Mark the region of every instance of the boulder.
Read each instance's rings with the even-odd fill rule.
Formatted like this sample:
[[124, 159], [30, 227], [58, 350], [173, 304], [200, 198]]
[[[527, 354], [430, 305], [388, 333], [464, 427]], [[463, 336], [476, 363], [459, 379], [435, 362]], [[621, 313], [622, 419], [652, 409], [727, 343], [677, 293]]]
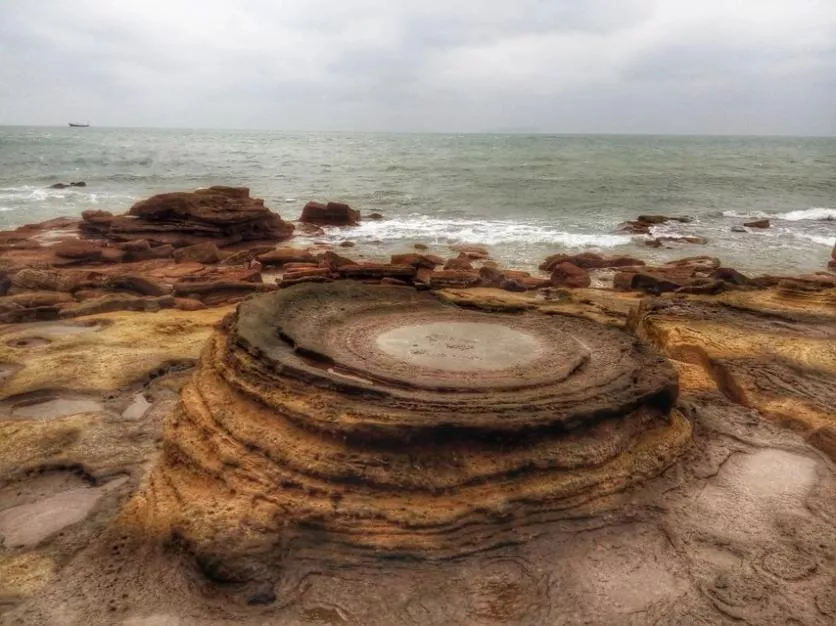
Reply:
[[639, 272], [632, 277], [631, 284], [631, 289], [654, 295], [658, 295], [663, 293], [676, 291], [684, 286], [682, 282], [678, 282], [668, 276]]
[[770, 228], [771, 224], [769, 219], [761, 219], [749, 222], [743, 224], [745, 227], [763, 229]]
[[343, 267], [357, 265], [357, 261], [339, 255], [331, 251], [320, 254], [317, 258], [318, 264], [322, 267], [326, 267], [334, 270]]
[[410, 265], [383, 264], [377, 263], [359, 263], [361, 264], [343, 265], [336, 269], [340, 277], [355, 279], [381, 279], [386, 277], [412, 281], [416, 273], [416, 268]]
[[217, 263], [220, 259], [220, 253], [215, 243], [211, 242], [205, 242], [177, 249], [172, 253], [176, 262], [195, 262], [205, 264]]
[[498, 268], [490, 266], [484, 266], [479, 269], [479, 275], [481, 279], [481, 285], [488, 287], [501, 287], [501, 284], [504, 279], [504, 275]]
[[509, 278], [505, 278], [500, 281], [499, 288], [511, 292], [523, 292], [527, 291], [527, 287], [520, 282], [514, 279]]
[[351, 248], [356, 246], [356, 243], [352, 241], [344, 241], [339, 244], [339, 247], [346, 248]]
[[447, 261], [444, 265], [444, 270], [474, 270], [471, 261], [471, 257], [461, 251], [458, 256]]
[[312, 263], [316, 261], [314, 255], [303, 249], [289, 248], [278, 248], [257, 256], [257, 260], [265, 266], [283, 266], [289, 263]]
[[752, 280], [743, 274], [732, 268], [720, 267], [711, 272], [711, 278], [724, 281], [726, 283], [734, 285], [747, 285], [751, 284]]
[[413, 253], [407, 253], [403, 254], [396, 254], [391, 256], [391, 263], [395, 265], [409, 265], [413, 267], [433, 269], [437, 266], [444, 263], [443, 259], [434, 255], [428, 255]]
[[539, 267], [540, 270], [547, 272], [552, 272], [554, 268], [564, 262], [569, 263], [583, 269], [589, 269], [612, 268], [632, 266], [645, 266], [644, 261], [627, 256], [615, 256], [609, 257], [594, 253], [587, 252], [574, 255], [558, 254], [548, 257]]
[[134, 204], [126, 215], [116, 216], [101, 211], [84, 211], [80, 228], [83, 233], [100, 236], [116, 241], [124, 242], [143, 238], [158, 245], [169, 244], [179, 247], [196, 244], [210, 239], [219, 246], [245, 241], [278, 241], [289, 238], [293, 232], [293, 226], [265, 207], [262, 199], [250, 198], [249, 189], [217, 186], [190, 192], [178, 192], [159, 194]]
[[452, 249], [460, 253], [465, 255], [472, 260], [479, 260], [489, 258], [491, 253], [483, 246], [467, 245], [456, 245], [451, 247]]
[[432, 272], [429, 276], [429, 284], [432, 289], [459, 288], [463, 288], [475, 286], [479, 284], [481, 279], [479, 273], [475, 271], [445, 270], [439, 270]]
[[353, 226], [358, 224], [360, 220], [360, 213], [344, 203], [336, 202], [328, 202], [327, 204], [311, 201], [306, 204], [299, 219], [300, 222], [322, 226]]
[[566, 262], [562, 262], [552, 268], [550, 281], [552, 286], [561, 287], [583, 288], [588, 287], [591, 283], [590, 276], [586, 270], [572, 263]]

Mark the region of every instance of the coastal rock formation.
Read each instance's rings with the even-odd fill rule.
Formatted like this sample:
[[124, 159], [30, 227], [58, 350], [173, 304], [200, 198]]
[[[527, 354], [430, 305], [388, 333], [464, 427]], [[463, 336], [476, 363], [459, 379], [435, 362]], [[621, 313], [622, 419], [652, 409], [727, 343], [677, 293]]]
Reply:
[[519, 525], [561, 511], [660, 473], [682, 452], [690, 437], [689, 423], [673, 409], [677, 394], [676, 374], [666, 361], [623, 332], [575, 317], [513, 316], [465, 311], [408, 288], [345, 283], [300, 285], [245, 302], [206, 346], [197, 374], [184, 390], [182, 404], [166, 423], [164, 455], [132, 515], [165, 532], [175, 532], [212, 579], [230, 581], [275, 580], [281, 569], [281, 558], [291, 545], [317, 551], [322, 559], [356, 550], [435, 558], [465, 554], [508, 542], [508, 515]]
[[743, 226], [751, 228], [763, 229], [770, 228], [771, 224], [769, 219], [760, 219], [758, 220], [752, 221], [744, 223]]
[[338, 202], [328, 202], [327, 204], [311, 201], [306, 204], [299, 219], [300, 222], [319, 226], [353, 226], [358, 224], [361, 218], [359, 211], [352, 209], [349, 205]]
[[152, 246], [170, 244], [177, 248], [210, 241], [221, 247], [245, 241], [279, 241], [289, 238], [293, 232], [293, 226], [265, 207], [262, 199], [251, 198], [247, 188], [215, 186], [193, 192], [177, 192], [160, 194], [136, 203], [126, 215], [115, 216], [105, 211], [85, 211], [82, 216], [81, 232], [89, 236], [97, 236], [116, 242], [148, 241]]

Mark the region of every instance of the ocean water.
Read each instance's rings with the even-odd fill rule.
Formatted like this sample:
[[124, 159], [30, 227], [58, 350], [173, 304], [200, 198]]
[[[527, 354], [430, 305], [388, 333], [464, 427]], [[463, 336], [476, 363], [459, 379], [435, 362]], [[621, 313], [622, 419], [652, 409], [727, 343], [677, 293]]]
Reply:
[[[594, 251], [634, 255], [656, 262], [700, 253], [718, 256], [727, 264], [749, 272], [804, 272], [824, 269], [836, 239], [836, 138], [382, 134], [287, 133], [268, 131], [247, 131], [0, 127], [0, 228], [10, 228], [92, 208], [123, 212], [135, 201], [155, 193], [221, 184], [245, 186], [288, 220], [297, 218], [306, 200], [343, 200], [364, 212], [380, 211], [387, 219], [350, 229], [331, 229], [322, 240], [335, 243], [348, 239], [358, 243], [352, 254], [373, 259], [425, 242], [444, 255], [454, 243], [486, 244], [497, 259], [512, 267], [530, 267], [556, 251]], [[643, 238], [618, 232], [618, 224], [643, 213], [692, 216], [692, 223], [657, 226], [656, 234], [705, 236], [708, 245], [672, 244], [670, 248], [650, 249]], [[731, 227], [759, 217], [771, 217], [773, 225], [769, 230], [733, 233]], [[86, 188], [50, 190], [50, 183], [85, 180]]]

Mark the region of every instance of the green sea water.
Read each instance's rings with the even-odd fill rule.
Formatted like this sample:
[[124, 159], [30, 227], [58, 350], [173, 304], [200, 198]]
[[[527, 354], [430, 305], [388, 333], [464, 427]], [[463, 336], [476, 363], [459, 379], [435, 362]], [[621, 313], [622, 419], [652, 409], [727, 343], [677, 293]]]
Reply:
[[[637, 255], [652, 261], [701, 254], [720, 256], [727, 264], [752, 272], [793, 272], [823, 270], [836, 239], [836, 138], [389, 134], [286, 133], [263, 131], [171, 130], [144, 129], [0, 127], [0, 228], [10, 228], [92, 208], [125, 211], [136, 200], [158, 192], [191, 189], [217, 184], [246, 186], [286, 219], [295, 219], [308, 199], [340, 199], [365, 212], [380, 211], [387, 219], [349, 230], [333, 229], [320, 239], [334, 243], [348, 238], [358, 244], [354, 254], [376, 259], [421, 241], [444, 252], [451, 243], [475, 243], [490, 246], [495, 257], [511, 266], [528, 267], [554, 252], [591, 250]], [[697, 235], [708, 239], [708, 245], [670, 244], [672, 248], [650, 249], [644, 239], [618, 232], [618, 224], [643, 213], [692, 216], [692, 223], [659, 226], [656, 234]], [[731, 227], [757, 217], [771, 217], [772, 229], [733, 233]], [[50, 183], [85, 180], [85, 188], [51, 190]]]

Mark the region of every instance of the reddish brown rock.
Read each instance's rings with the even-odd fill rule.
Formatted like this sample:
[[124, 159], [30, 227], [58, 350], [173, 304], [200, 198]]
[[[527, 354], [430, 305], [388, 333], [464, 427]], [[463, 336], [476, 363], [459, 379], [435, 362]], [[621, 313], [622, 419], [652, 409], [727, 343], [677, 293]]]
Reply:
[[312, 263], [316, 261], [316, 258], [306, 250], [293, 248], [278, 248], [258, 256], [257, 260], [265, 266], [283, 266], [290, 263]]
[[458, 256], [447, 261], [444, 265], [444, 270], [474, 270], [471, 261], [471, 257], [461, 251]]
[[342, 267], [357, 265], [357, 261], [337, 254], [332, 251], [328, 251], [321, 254], [317, 257], [318, 264], [322, 267], [326, 267], [335, 270]]
[[217, 245], [224, 246], [243, 241], [277, 241], [289, 238], [293, 232], [293, 226], [265, 207], [262, 199], [250, 198], [249, 189], [217, 186], [192, 192], [179, 192], [159, 194], [135, 204], [126, 215], [113, 216], [105, 212], [84, 212], [80, 228], [84, 233], [122, 242], [137, 239], [145, 239], [152, 243], [173, 245], [179, 247], [196, 244], [211, 238]]
[[561, 262], [552, 269], [550, 282], [554, 286], [579, 288], [588, 287], [591, 283], [590, 276], [586, 270], [568, 262]]
[[653, 273], [645, 273], [641, 272], [636, 274], [632, 277], [631, 284], [631, 288], [635, 290], [641, 291], [649, 294], [656, 295], [663, 293], [676, 291], [684, 286], [684, 281], [680, 282], [675, 281], [672, 277]]
[[186, 311], [194, 311], [206, 309], [207, 307], [204, 303], [198, 300], [189, 298], [175, 298], [175, 308], [179, 310]]
[[666, 263], [663, 268], [674, 268], [678, 270], [688, 270], [694, 272], [710, 272], [715, 269], [719, 268], [721, 264], [720, 260], [714, 257], [706, 256], [690, 256]]
[[584, 269], [612, 268], [634, 266], [644, 266], [646, 262], [627, 256], [614, 256], [610, 257], [588, 252], [574, 255], [558, 254], [548, 257], [539, 267], [540, 270], [547, 272], [552, 272], [555, 267], [562, 263], [567, 262]]
[[416, 275], [416, 268], [409, 265], [381, 264], [377, 263], [360, 263], [362, 264], [345, 265], [338, 267], [337, 271], [340, 276], [344, 278], [363, 279], [381, 279], [385, 277], [410, 280]]
[[508, 278], [500, 280], [499, 288], [507, 291], [514, 292], [523, 292], [527, 291], [527, 287], [520, 282], [516, 280]]
[[352, 248], [356, 246], [356, 243], [352, 241], [344, 241], [339, 244], [339, 247], [346, 248]]
[[420, 251], [425, 251], [429, 249], [429, 246], [426, 245], [421, 243], [417, 243], [413, 245], [413, 248]]
[[407, 253], [403, 254], [396, 254], [391, 256], [391, 263], [395, 265], [409, 265], [413, 267], [433, 269], [437, 266], [445, 263], [442, 258], [435, 255], [428, 255], [413, 253]]
[[763, 229], [770, 228], [771, 224], [769, 219], [761, 219], [749, 222], [743, 224], [745, 227]]
[[103, 247], [101, 245], [90, 241], [82, 240], [68, 240], [60, 243], [52, 247], [52, 250], [56, 256], [68, 259], [89, 262], [101, 260]]
[[109, 294], [102, 297], [84, 301], [83, 303], [73, 306], [62, 308], [59, 315], [60, 318], [70, 318], [119, 311], [139, 311], [152, 312], [167, 308], [174, 308], [176, 299], [171, 296], [154, 297], [144, 296], [136, 296], [125, 294]]
[[434, 289], [455, 288], [464, 288], [478, 285], [480, 282], [480, 276], [478, 272], [474, 271], [444, 270], [433, 271], [429, 276], [429, 286]]
[[220, 260], [220, 253], [215, 243], [211, 242], [202, 243], [184, 247], [174, 251], [173, 255], [176, 262], [194, 262], [206, 264], [215, 263]]
[[358, 224], [360, 220], [360, 213], [344, 203], [336, 202], [328, 202], [327, 204], [311, 201], [306, 204], [299, 219], [300, 222], [320, 226], [353, 226]]
[[479, 269], [479, 275], [481, 279], [481, 285], [488, 287], [500, 287], [501, 284], [504, 278], [503, 274], [498, 268], [490, 266], [484, 266]]
[[752, 280], [748, 277], [734, 269], [733, 268], [719, 267], [712, 272], [711, 277], [718, 280], [721, 280], [727, 283], [735, 285], [746, 285], [751, 284]]

